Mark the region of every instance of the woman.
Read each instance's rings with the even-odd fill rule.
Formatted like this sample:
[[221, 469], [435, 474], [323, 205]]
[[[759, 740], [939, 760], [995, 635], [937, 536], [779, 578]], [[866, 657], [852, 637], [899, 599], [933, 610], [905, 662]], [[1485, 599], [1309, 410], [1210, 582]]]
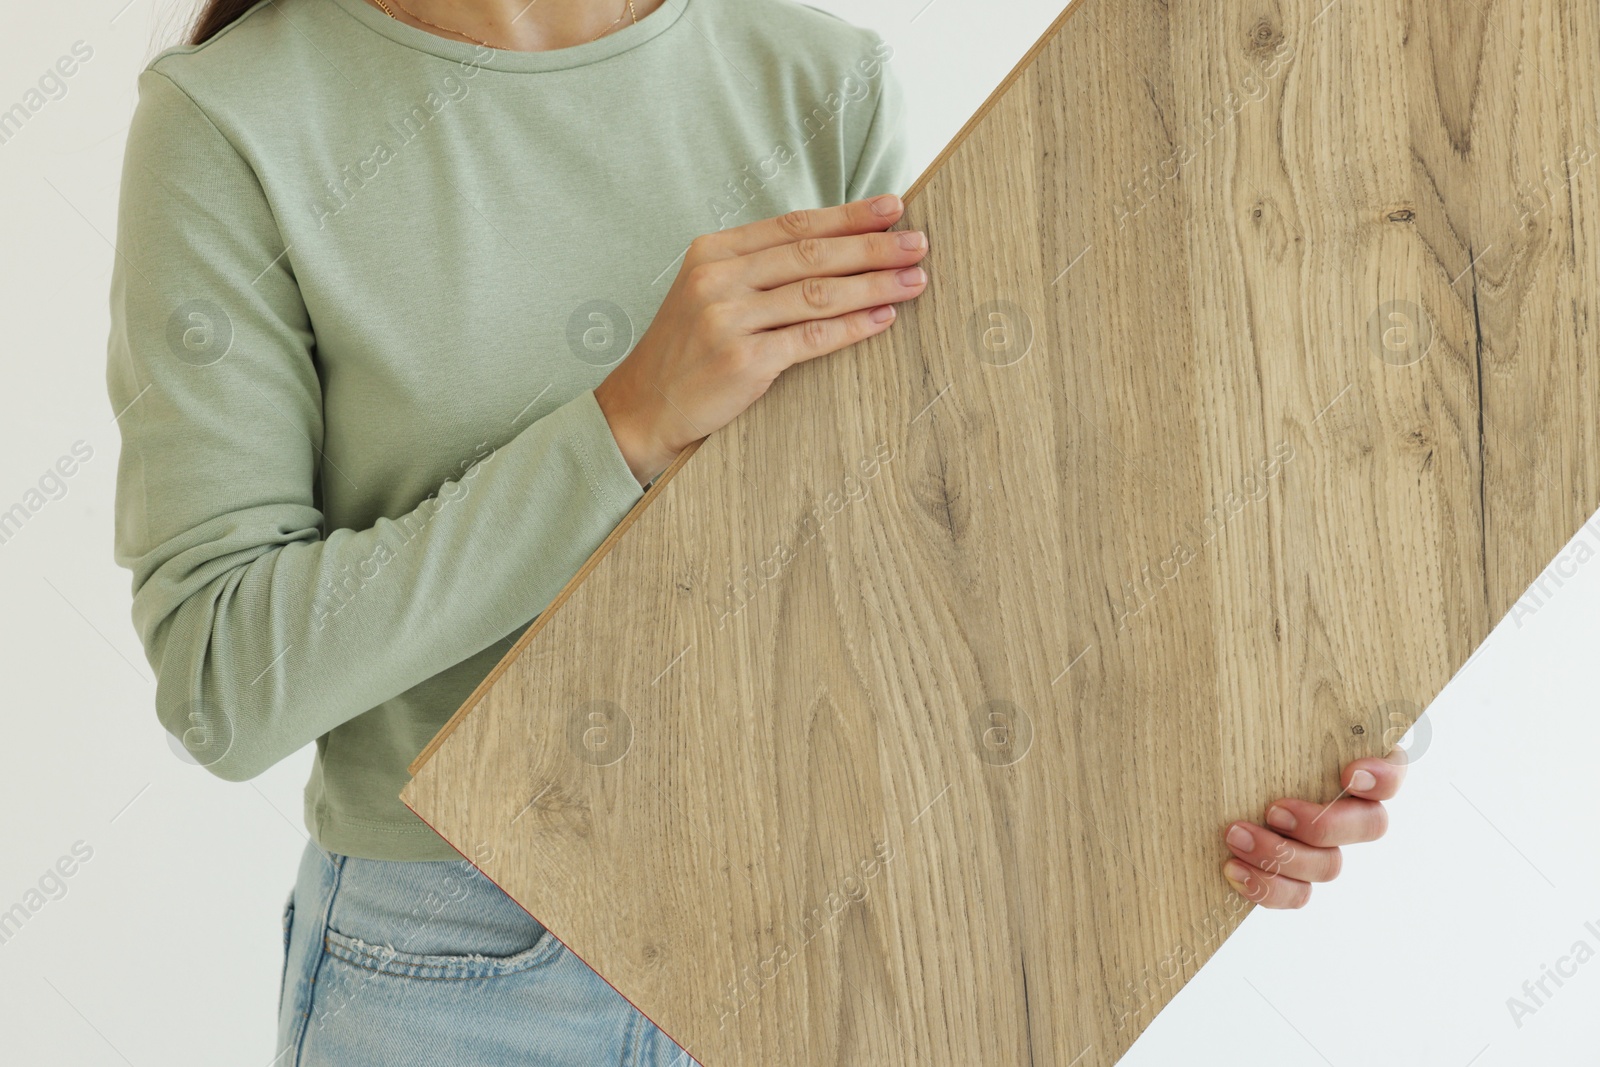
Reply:
[[[908, 179], [887, 46], [875, 35], [788, 0], [209, 0], [187, 45], [162, 52], [142, 74], [124, 168], [107, 384], [122, 432], [115, 552], [134, 575], [134, 619], [158, 677], [157, 715], [193, 758], [226, 780], [247, 780], [312, 741], [317, 746], [304, 809], [311, 835], [287, 909], [277, 1064], [666, 1064], [686, 1056], [398, 802], [408, 763], [678, 453], [755, 402], [782, 370], [889, 329], [897, 306], [925, 289], [923, 235], [890, 232]], [[1235, 852], [1250, 862], [1252, 898], [1282, 906], [1337, 865], [1336, 844], [1370, 834], [1382, 812], [1372, 800], [1344, 800], [1317, 823], [1318, 839], [1286, 859], [1276, 834]], [[1393, 790], [1397, 771], [1365, 760], [1375, 801]]]

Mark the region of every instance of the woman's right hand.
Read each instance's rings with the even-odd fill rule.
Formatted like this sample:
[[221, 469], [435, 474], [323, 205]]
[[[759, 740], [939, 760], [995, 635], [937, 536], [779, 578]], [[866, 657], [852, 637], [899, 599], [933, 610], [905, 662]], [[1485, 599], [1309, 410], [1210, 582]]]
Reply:
[[885, 232], [905, 211], [899, 196], [887, 195], [830, 208], [799, 211], [704, 235], [692, 242], [680, 271], [651, 324], [625, 359], [595, 388], [595, 396], [629, 467], [642, 486], [660, 474], [685, 447], [727, 424], [763, 394], [782, 371], [796, 363], [843, 349], [887, 329], [896, 316], [894, 305], [919, 295], [927, 286], [926, 272], [915, 266], [927, 253], [927, 238], [920, 231]]

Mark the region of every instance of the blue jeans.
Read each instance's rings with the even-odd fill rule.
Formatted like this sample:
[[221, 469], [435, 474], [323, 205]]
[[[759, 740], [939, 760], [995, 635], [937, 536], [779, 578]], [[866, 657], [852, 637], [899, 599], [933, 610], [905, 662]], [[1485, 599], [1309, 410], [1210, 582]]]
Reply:
[[381, 862], [326, 852], [312, 842], [303, 853], [296, 882], [283, 912], [284, 964], [280, 993], [277, 1067], [414, 1067], [500, 1067], [504, 1065], [547, 1067], [696, 1067], [693, 1061], [635, 1008], [481, 873], [465, 862]]

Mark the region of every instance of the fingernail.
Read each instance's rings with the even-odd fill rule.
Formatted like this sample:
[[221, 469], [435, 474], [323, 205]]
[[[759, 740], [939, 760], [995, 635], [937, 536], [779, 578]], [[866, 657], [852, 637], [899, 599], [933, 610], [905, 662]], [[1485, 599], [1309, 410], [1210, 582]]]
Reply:
[[886, 194], [875, 198], [870, 203], [873, 211], [880, 216], [890, 216], [899, 210], [901, 205], [899, 196], [891, 194]]
[[1250, 876], [1248, 868], [1242, 863], [1236, 860], [1230, 860], [1224, 867], [1224, 876], [1236, 889], [1243, 893], [1250, 892], [1249, 881]]
[[873, 322], [881, 324], [895, 317], [895, 310], [892, 306], [884, 305], [872, 309], [869, 313], [869, 316]]
[[1376, 783], [1375, 775], [1367, 770], [1363, 769], [1357, 771], [1352, 775], [1349, 788], [1354, 791], [1366, 791], [1375, 787]]
[[926, 235], [919, 231], [907, 231], [901, 233], [899, 237], [899, 243], [902, 248], [908, 250], [918, 250], [926, 247]]
[[1232, 847], [1242, 851], [1250, 851], [1255, 844], [1253, 835], [1242, 825], [1235, 824], [1226, 835], [1226, 842]]
[[897, 273], [897, 279], [902, 286], [913, 287], [923, 284], [926, 279], [926, 273], [921, 267], [905, 268]]
[[1278, 806], [1273, 806], [1267, 810], [1266, 820], [1271, 827], [1290, 832], [1296, 828], [1297, 820], [1295, 816], [1286, 809]]

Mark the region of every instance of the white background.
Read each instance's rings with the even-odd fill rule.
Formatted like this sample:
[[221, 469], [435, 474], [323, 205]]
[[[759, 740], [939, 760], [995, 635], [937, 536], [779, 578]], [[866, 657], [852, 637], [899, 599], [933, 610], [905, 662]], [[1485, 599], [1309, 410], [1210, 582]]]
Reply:
[[[129, 621], [129, 575], [111, 563], [113, 478], [119, 440], [102, 383], [116, 195], [137, 70], [179, 35], [189, 6], [169, 0], [89, 0], [67, 4], [12, 4], [0, 47], [0, 108], [10, 107], [76, 40], [89, 43], [95, 55], [0, 153], [0, 312], [4, 321], [6, 387], [0, 395], [0, 509], [13, 503], [80, 439], [94, 449], [62, 499], [52, 501], [0, 550], [0, 632], [8, 745], [0, 753], [0, 805], [8, 814], [0, 863], [0, 912], [18, 902], [78, 841], [93, 854], [0, 950], [0, 1058], [9, 1063], [91, 1065], [268, 1064], [280, 963], [279, 914], [306, 837], [299, 811], [309, 749], [247, 784], [227, 784], [178, 759], [152, 712], [153, 680]], [[1124, 1062], [1144, 1066], [1238, 1062], [1439, 1067], [1600, 1064], [1600, 958], [1587, 963], [1518, 1027], [1506, 1003], [1582, 940], [1600, 952], [1600, 861], [1595, 853], [1600, 733], [1593, 694], [1600, 685], [1600, 564], [1582, 565], [1532, 617], [1508, 620], [1428, 712], [1432, 736], [1411, 741], [1420, 755], [1386, 841], [1350, 851], [1346, 874], [1299, 913], [1255, 913], [1148, 1031]], [[895, 47], [897, 72], [908, 91], [917, 164], [930, 161], [1058, 13], [1060, 0], [819, 0], [818, 5], [881, 31]]]

